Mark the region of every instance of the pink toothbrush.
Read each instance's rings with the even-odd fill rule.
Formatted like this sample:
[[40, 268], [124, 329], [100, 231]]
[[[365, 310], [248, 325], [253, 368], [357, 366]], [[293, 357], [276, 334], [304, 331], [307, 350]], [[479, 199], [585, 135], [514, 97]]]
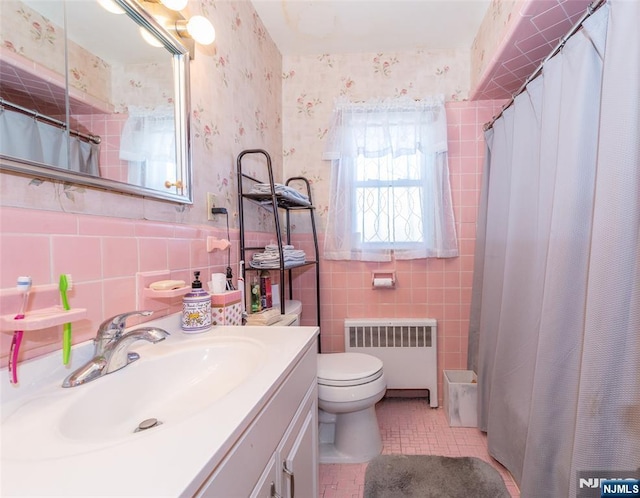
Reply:
[[[23, 334], [23, 330], [16, 330], [14, 332], [10, 350], [8, 366], [10, 377], [10, 382], [14, 384], [18, 384], [17, 370], [18, 356]], [[31, 290], [32, 280], [30, 276], [22, 276], [17, 279], [17, 290], [22, 293], [23, 297], [21, 307], [19, 313], [13, 318], [16, 320], [20, 320], [25, 318], [25, 314], [30, 288]]]

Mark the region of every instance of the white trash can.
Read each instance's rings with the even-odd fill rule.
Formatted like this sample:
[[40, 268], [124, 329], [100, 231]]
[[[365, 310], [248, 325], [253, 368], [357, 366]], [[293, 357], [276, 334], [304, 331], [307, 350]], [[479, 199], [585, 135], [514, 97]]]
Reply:
[[443, 370], [444, 398], [444, 407], [448, 423], [453, 427], [477, 427], [477, 377], [476, 373], [470, 370]]

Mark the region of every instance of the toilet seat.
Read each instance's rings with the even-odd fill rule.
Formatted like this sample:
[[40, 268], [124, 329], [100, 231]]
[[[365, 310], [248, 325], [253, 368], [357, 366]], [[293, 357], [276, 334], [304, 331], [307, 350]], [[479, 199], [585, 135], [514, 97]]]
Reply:
[[318, 366], [318, 385], [343, 387], [356, 386], [370, 383], [380, 378], [383, 374], [383, 363], [380, 359], [370, 355], [358, 353], [334, 353], [332, 354], [321, 354], [317, 356]]

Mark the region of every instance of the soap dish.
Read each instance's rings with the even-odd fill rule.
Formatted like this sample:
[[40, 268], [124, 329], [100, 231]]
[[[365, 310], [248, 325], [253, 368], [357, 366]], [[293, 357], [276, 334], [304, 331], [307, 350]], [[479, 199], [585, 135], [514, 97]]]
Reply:
[[163, 291], [174, 290], [179, 289], [185, 287], [186, 284], [184, 280], [163, 280], [157, 281], [149, 284], [149, 289], [156, 291]]
[[159, 289], [157, 288], [152, 288], [153, 284], [150, 284], [150, 287], [143, 290], [143, 294], [145, 297], [156, 298], [170, 298], [182, 296], [188, 293], [191, 289], [191, 287], [185, 285], [184, 281], [162, 281], [154, 283], [156, 284], [164, 282], [181, 282], [183, 286], [176, 287], [174, 283], [174, 285], [162, 284]]

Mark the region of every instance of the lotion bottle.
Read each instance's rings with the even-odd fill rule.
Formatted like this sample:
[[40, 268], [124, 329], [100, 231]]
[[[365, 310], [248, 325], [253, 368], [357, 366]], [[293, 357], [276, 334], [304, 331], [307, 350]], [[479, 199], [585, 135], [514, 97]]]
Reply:
[[254, 313], [260, 312], [262, 310], [260, 290], [260, 283], [259, 279], [257, 275], [253, 275], [251, 279], [250, 289], [251, 295], [251, 312]]
[[200, 272], [195, 270], [191, 291], [183, 297], [182, 330], [186, 333], [196, 333], [203, 332], [211, 328], [212, 323], [211, 306], [211, 297], [209, 293], [202, 288], [202, 282], [199, 280]]

